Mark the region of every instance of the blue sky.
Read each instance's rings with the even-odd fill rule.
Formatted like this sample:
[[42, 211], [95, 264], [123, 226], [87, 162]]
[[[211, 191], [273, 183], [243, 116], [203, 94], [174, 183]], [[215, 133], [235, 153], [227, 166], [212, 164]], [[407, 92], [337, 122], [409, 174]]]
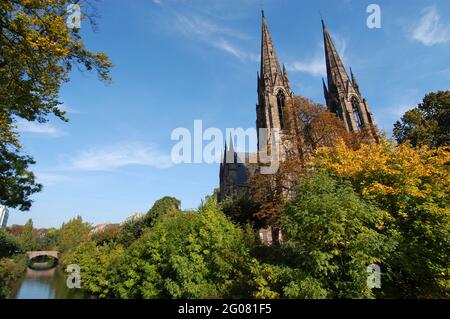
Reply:
[[[79, 214], [90, 223], [119, 222], [135, 212], [145, 212], [155, 200], [167, 195], [180, 198], [183, 208], [195, 208], [205, 196], [218, 186], [219, 164], [170, 164], [170, 152], [175, 142], [170, 139], [171, 131], [178, 127], [193, 129], [193, 120], [202, 119], [204, 127], [253, 127], [255, 122], [256, 76], [259, 66], [261, 17], [260, 12], [262, 2], [280, 61], [287, 66], [292, 88], [297, 93], [324, 104], [321, 80], [324, 70], [324, 58], [319, 11], [323, 17], [347, 66], [352, 67], [379, 126], [390, 134], [394, 122], [408, 109], [417, 104], [427, 92], [449, 89], [450, 77], [449, 53], [450, 49], [450, 2], [446, 0], [427, 1], [353, 0], [108, 0], [98, 2], [98, 29], [94, 32], [86, 22], [81, 27], [88, 49], [107, 53], [115, 66], [112, 71], [113, 83], [106, 85], [98, 81], [96, 75], [74, 71], [70, 82], [64, 85], [60, 96], [71, 122], [64, 123], [54, 118], [46, 125], [19, 123], [24, 151], [34, 156], [37, 163], [33, 168], [44, 187], [42, 192], [33, 196], [34, 204], [29, 212], [11, 211], [9, 224], [23, 224], [30, 217], [38, 227], [60, 226], [63, 222]], [[370, 29], [366, 27], [367, 5], [377, 3], [381, 9], [382, 29]]]

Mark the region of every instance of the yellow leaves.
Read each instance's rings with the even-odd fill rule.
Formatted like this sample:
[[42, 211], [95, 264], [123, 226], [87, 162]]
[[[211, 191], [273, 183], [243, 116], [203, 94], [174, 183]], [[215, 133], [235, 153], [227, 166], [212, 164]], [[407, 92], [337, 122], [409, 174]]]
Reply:
[[[316, 155], [311, 164], [313, 167], [325, 169], [336, 175], [350, 180], [355, 187], [359, 190], [362, 196], [368, 199], [387, 204], [395, 202], [399, 214], [408, 199], [422, 202], [432, 195], [441, 196], [435, 194], [450, 194], [450, 176], [448, 168], [450, 161], [450, 149], [440, 148], [432, 150], [427, 147], [413, 148], [409, 144], [395, 145], [390, 140], [385, 140], [377, 144], [364, 144], [357, 150], [351, 150], [342, 140], [333, 148], [322, 148], [317, 150]], [[438, 213], [444, 211], [448, 214], [449, 209], [447, 204], [445, 209], [432, 208]], [[396, 201], [402, 197], [402, 203]]]
[[369, 196], [373, 194], [378, 195], [378, 194], [387, 195], [392, 195], [394, 196], [398, 194], [398, 190], [392, 187], [382, 184], [378, 182], [374, 182], [368, 187], [366, 187], [363, 191], [363, 195]]

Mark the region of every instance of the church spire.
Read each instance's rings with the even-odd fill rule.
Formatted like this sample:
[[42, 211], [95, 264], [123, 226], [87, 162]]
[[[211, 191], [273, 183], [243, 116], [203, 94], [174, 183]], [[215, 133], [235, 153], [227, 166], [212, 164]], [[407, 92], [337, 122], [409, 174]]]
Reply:
[[344, 88], [348, 85], [347, 83], [350, 79], [346, 71], [342, 61], [338, 53], [327, 28], [322, 18], [322, 22], [324, 41], [325, 53], [327, 74], [328, 80], [328, 87], [330, 91], [335, 91], [340, 88]]
[[234, 147], [233, 137], [231, 133], [230, 132], [229, 141], [229, 146], [227, 146], [227, 140], [225, 140], [225, 141], [224, 162], [229, 164], [230, 163], [235, 163], [236, 159], [236, 153]]
[[357, 82], [356, 78], [353, 72], [352, 68], [350, 68], [351, 78], [352, 83], [354, 87], [358, 93], [359, 94], [360, 94], [359, 90], [359, 86]]
[[325, 100], [326, 100], [328, 104], [328, 101], [329, 95], [327, 86], [323, 77], [322, 76], [322, 81], [324, 93]]
[[338, 53], [327, 28], [322, 19], [327, 75], [328, 83], [328, 89], [323, 80], [325, 98], [328, 108], [343, 120], [348, 131], [358, 132], [366, 128], [374, 127], [374, 121], [367, 102], [361, 95], [356, 78], [351, 70], [351, 78], [350, 78]]
[[280, 66], [272, 40], [264, 13], [262, 10], [262, 30], [261, 53], [261, 71], [260, 69], [261, 84], [263, 91], [273, 87], [278, 84], [284, 84], [282, 72]]

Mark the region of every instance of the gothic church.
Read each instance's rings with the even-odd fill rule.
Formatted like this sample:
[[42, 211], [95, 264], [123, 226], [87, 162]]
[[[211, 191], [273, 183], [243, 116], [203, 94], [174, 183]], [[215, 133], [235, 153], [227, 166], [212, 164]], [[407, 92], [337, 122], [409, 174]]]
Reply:
[[[298, 125], [292, 101], [295, 96], [290, 87], [288, 75], [285, 66], [281, 67], [277, 57], [264, 13], [262, 12], [261, 64], [257, 80], [258, 103], [256, 107], [256, 128], [278, 129], [280, 133], [275, 141], [271, 141], [274, 137], [269, 134], [266, 142], [268, 148], [275, 143], [279, 145], [280, 161], [284, 160], [290, 155], [288, 141], [291, 134], [296, 134], [297, 130], [293, 129]], [[338, 116], [344, 123], [347, 130], [351, 132], [358, 132], [365, 128], [375, 127], [375, 122], [369, 108], [368, 102], [361, 95], [357, 81], [352, 71], [350, 77], [348, 74], [338, 53], [327, 28], [322, 20], [327, 76], [327, 85], [323, 79], [323, 86], [326, 104], [329, 110]], [[244, 160], [238, 160], [242, 155], [235, 152], [231, 140], [229, 147], [225, 146], [224, 158], [220, 166], [220, 183], [219, 200], [245, 189], [248, 176], [251, 172]]]

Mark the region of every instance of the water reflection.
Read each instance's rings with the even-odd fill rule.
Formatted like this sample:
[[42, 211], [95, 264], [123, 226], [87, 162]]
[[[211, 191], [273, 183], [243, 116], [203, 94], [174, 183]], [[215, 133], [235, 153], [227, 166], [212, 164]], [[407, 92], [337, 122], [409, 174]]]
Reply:
[[16, 292], [12, 295], [16, 299], [81, 299], [85, 297], [84, 293], [78, 289], [69, 289], [66, 284], [66, 278], [59, 267], [55, 267], [47, 270], [35, 270], [28, 268], [26, 273], [21, 280], [17, 283]]

